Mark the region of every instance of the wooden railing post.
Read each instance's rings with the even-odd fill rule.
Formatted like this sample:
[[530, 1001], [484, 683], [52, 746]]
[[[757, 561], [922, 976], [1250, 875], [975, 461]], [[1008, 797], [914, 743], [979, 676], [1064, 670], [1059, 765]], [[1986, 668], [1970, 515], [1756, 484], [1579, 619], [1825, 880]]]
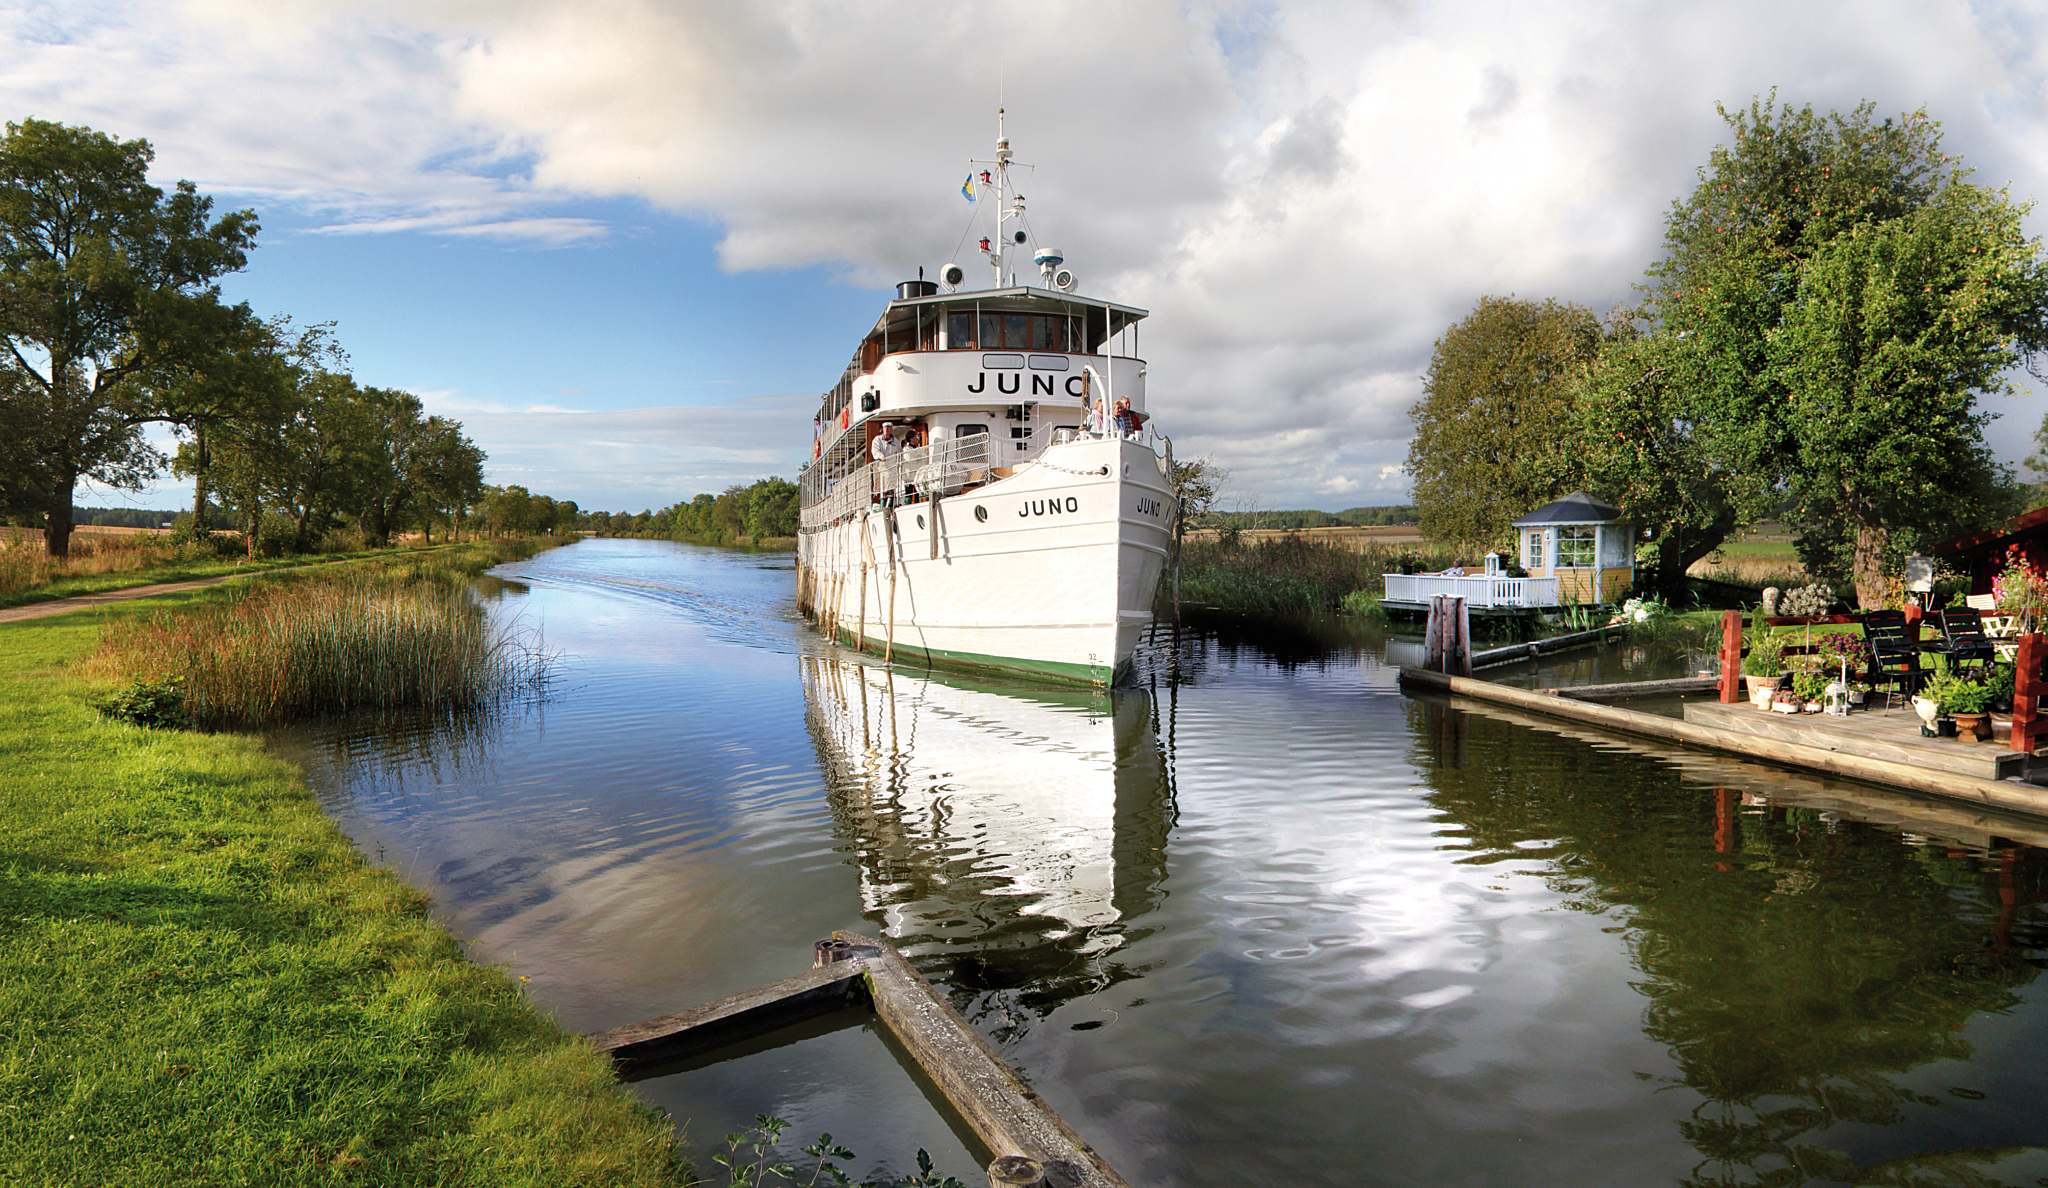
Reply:
[[1720, 666], [1719, 701], [1724, 704], [1734, 704], [1740, 701], [1743, 618], [1741, 611], [1731, 609], [1724, 612], [1722, 645], [1720, 652]]
[[2017, 647], [2010, 747], [2014, 751], [2032, 753], [2042, 735], [2048, 732], [2048, 725], [2041, 722], [2040, 698], [2048, 692], [2048, 680], [2043, 679], [2042, 669], [2044, 661], [2048, 661], [2048, 637], [2037, 632], [2021, 636]]

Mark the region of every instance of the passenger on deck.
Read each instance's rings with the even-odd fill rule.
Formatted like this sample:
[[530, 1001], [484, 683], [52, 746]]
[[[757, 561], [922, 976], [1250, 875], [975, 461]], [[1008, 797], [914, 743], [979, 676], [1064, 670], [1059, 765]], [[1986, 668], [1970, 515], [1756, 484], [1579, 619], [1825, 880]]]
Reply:
[[894, 436], [892, 423], [883, 422], [879, 431], [871, 443], [871, 458], [876, 462], [900, 453], [901, 447]]
[[1097, 396], [1090, 404], [1087, 419], [1087, 428], [1089, 433], [1096, 436], [1109, 436], [1114, 429], [1108, 400]]
[[1141, 424], [1135, 413], [1131, 412], [1129, 399], [1119, 397], [1114, 406], [1113, 418], [1118, 435], [1127, 436], [1139, 434], [1141, 430]]

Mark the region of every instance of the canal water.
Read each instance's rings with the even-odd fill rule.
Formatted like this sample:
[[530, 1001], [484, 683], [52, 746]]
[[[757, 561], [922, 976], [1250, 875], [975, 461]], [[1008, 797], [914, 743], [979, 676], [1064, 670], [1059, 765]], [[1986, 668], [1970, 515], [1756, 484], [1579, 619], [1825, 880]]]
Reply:
[[[1198, 634], [1147, 646], [1132, 687], [1094, 694], [886, 667], [820, 641], [797, 617], [790, 558], [654, 542], [587, 541], [504, 568], [482, 584], [494, 612], [562, 656], [552, 695], [484, 722], [437, 728], [335, 723], [278, 737], [364, 851], [424, 889], [476, 959], [505, 966], [569, 1029], [593, 1031], [692, 1006], [808, 969], [812, 943], [839, 927], [888, 937], [1133, 1185], [2041, 1184], [2048, 1175], [2048, 893], [2047, 828], [1698, 753], [1674, 752], [1398, 690], [1394, 669], [1411, 643], [1360, 630]], [[972, 1183], [984, 1158], [876, 1028], [853, 1013], [637, 1082], [705, 1154], [760, 1113], [788, 1119], [799, 1142], [826, 1131], [855, 1150], [858, 1175], [902, 1174], [923, 1147], [941, 1169]], [[1547, 683], [1676, 674], [1690, 661], [1646, 646], [1551, 666]]]

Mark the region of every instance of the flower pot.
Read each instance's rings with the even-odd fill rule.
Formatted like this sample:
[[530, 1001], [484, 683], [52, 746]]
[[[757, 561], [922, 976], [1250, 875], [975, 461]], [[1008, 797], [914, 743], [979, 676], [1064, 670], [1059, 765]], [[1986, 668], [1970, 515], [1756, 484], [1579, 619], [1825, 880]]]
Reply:
[[1853, 707], [1859, 707], [1864, 706], [1869, 690], [1850, 689], [1847, 694], [1848, 704]]
[[1775, 690], [1781, 681], [1781, 675], [1763, 676], [1744, 674], [1743, 679], [1747, 690], [1753, 695], [1759, 691], [1768, 691]]
[[1950, 716], [1955, 724], [1958, 737], [1969, 742], [1976, 742], [1990, 739], [1992, 735], [1988, 713], [1955, 713]]
[[1774, 694], [1772, 689], [1759, 686], [1751, 690], [1750, 697], [1753, 704], [1757, 709], [1766, 711], [1770, 710]]

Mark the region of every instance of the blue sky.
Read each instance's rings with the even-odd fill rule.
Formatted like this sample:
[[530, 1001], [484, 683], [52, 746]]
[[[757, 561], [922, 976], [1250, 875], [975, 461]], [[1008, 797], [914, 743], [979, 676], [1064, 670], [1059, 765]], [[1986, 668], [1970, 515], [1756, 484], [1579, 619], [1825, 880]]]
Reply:
[[[969, 212], [957, 191], [969, 158], [989, 153], [997, 103], [1006, 105], [1039, 243], [1062, 247], [1087, 293], [1152, 310], [1142, 334], [1153, 414], [1184, 455], [1210, 454], [1233, 474], [1227, 496], [1241, 505], [1332, 508], [1404, 501], [1408, 420], [1434, 340], [1484, 294], [1563, 298], [1606, 311], [1656, 258], [1663, 214], [1726, 132], [1714, 108], [1767, 93], [1827, 110], [1871, 99], [1884, 114], [1926, 107], [1984, 180], [2025, 199], [2048, 194], [2048, 27], [2037, 5], [1953, 0], [1404, 3], [1043, 0], [1027, 7], [829, 0], [175, 0], [0, 3], [0, 109], [151, 140], [162, 182], [189, 177], [224, 207], [255, 206], [266, 227], [248, 270], [226, 288], [264, 313], [333, 322], [362, 382], [413, 390], [487, 449], [489, 478], [610, 510], [654, 507], [770, 474], [793, 475], [807, 448], [809, 412], [896, 281], [953, 259]], [[1993, 448], [2009, 462], [2023, 457], [2048, 401], [2030, 383], [2022, 399], [1994, 403]], [[145, 493], [82, 492], [86, 503], [165, 504], [181, 497], [170, 482]]]

